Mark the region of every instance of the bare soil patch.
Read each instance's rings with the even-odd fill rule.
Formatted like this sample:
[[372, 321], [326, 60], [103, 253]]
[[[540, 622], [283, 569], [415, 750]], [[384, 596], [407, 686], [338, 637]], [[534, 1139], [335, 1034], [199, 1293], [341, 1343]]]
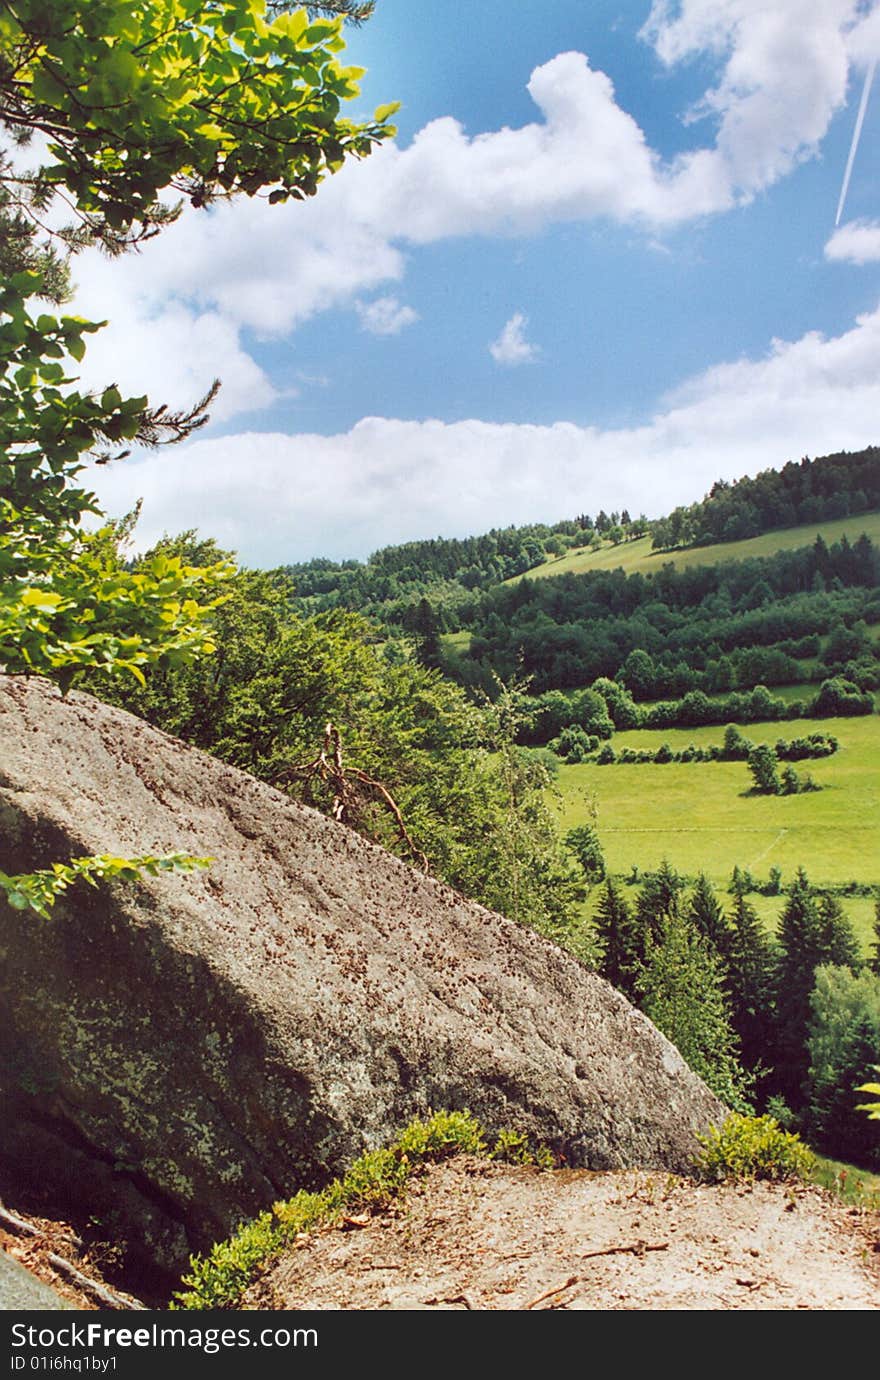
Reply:
[[660, 1172], [539, 1171], [459, 1159], [432, 1167], [412, 1180], [406, 1197], [376, 1216], [353, 1217], [339, 1227], [304, 1238], [251, 1287], [242, 1303], [250, 1309], [375, 1310], [873, 1310], [880, 1309], [880, 1214], [847, 1207], [822, 1190], [762, 1183], [750, 1185], [702, 1185]]

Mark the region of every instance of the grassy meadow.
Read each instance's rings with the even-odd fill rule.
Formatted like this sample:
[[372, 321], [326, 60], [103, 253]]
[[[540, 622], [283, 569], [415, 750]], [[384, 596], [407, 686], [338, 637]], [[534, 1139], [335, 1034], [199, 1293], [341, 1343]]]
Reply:
[[[724, 889], [735, 864], [749, 869], [757, 879], [765, 880], [772, 865], [781, 868], [785, 884], [800, 865], [818, 886], [854, 881], [880, 886], [880, 719], [875, 716], [746, 725], [742, 732], [756, 744], [818, 731], [835, 735], [841, 744], [833, 757], [794, 764], [798, 773], [809, 772], [821, 791], [797, 796], [748, 796], [751, 778], [745, 762], [682, 763], [598, 766], [592, 763], [560, 766], [556, 789], [562, 830], [591, 820], [591, 802], [598, 810], [597, 826], [609, 871], [627, 876], [633, 868], [652, 870], [666, 857], [678, 871], [692, 876], [704, 870], [718, 889]], [[724, 729], [719, 726], [693, 729], [639, 730], [617, 733], [612, 741], [616, 751], [629, 747], [655, 750], [665, 741], [674, 752], [692, 743], [699, 746], [721, 743]], [[844, 906], [864, 943], [869, 937], [873, 914], [871, 897], [846, 898]], [[778, 897], [752, 897], [769, 926], [774, 924], [782, 904]]]
[[880, 513], [872, 513], [770, 532], [751, 539], [672, 551], [652, 552], [650, 535], [615, 546], [609, 543], [594, 552], [584, 549], [553, 558], [526, 573], [529, 579], [622, 568], [627, 574], [647, 574], [665, 564], [672, 562], [678, 569], [757, 557], [766, 557], [783, 550], [794, 550], [812, 544], [820, 533], [829, 546], [845, 535], [852, 543], [864, 532], [874, 542], [880, 542]]

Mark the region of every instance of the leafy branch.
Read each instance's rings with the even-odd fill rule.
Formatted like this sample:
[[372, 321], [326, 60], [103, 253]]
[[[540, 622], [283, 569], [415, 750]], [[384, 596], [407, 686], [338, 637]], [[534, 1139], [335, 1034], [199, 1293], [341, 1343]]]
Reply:
[[43, 918], [48, 919], [56, 900], [79, 879], [94, 887], [101, 881], [116, 879], [127, 882], [138, 881], [144, 874], [152, 876], [173, 872], [189, 873], [210, 866], [212, 859], [197, 857], [182, 852], [162, 856], [146, 855], [130, 859], [104, 855], [76, 858], [67, 863], [53, 863], [51, 867], [30, 873], [10, 876], [0, 870], [0, 891], [4, 892], [9, 905], [18, 910], [31, 909]]

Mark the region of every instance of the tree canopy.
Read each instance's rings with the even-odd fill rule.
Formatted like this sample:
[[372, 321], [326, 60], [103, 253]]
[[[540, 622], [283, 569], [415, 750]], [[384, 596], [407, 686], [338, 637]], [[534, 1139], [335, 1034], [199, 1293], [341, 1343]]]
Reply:
[[79, 247], [91, 236], [114, 248], [151, 234], [176, 215], [179, 207], [162, 202], [162, 193], [173, 192], [199, 208], [220, 196], [268, 192], [270, 202], [314, 194], [324, 174], [339, 169], [347, 155], [363, 156], [392, 131], [387, 121], [395, 106], [380, 107], [372, 121], [361, 124], [341, 117], [341, 103], [358, 95], [362, 69], [341, 65], [341, 18], [310, 18], [305, 10], [267, 14], [265, 0], [87, 0], [5, 0], [0, 12], [0, 122], [16, 140], [43, 134], [49, 152], [38, 172], [16, 183], [22, 206], [34, 218], [53, 192], [61, 194], [76, 218], [68, 240]]

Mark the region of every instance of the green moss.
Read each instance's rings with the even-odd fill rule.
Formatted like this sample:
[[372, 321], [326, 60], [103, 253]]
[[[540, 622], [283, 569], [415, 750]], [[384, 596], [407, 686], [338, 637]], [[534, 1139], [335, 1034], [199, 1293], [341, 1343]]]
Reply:
[[466, 1112], [438, 1112], [426, 1120], [414, 1119], [390, 1147], [365, 1152], [354, 1162], [343, 1178], [335, 1180], [319, 1192], [301, 1191], [239, 1229], [230, 1239], [216, 1244], [207, 1255], [192, 1257], [189, 1273], [170, 1307], [183, 1310], [231, 1309], [260, 1269], [266, 1266], [289, 1242], [318, 1227], [335, 1224], [348, 1212], [359, 1209], [379, 1209], [403, 1192], [410, 1174], [421, 1163], [443, 1159], [455, 1154], [471, 1154], [552, 1168], [552, 1154], [545, 1148], [531, 1150], [527, 1137], [520, 1132], [502, 1131], [490, 1152], [484, 1132], [474, 1117]]

